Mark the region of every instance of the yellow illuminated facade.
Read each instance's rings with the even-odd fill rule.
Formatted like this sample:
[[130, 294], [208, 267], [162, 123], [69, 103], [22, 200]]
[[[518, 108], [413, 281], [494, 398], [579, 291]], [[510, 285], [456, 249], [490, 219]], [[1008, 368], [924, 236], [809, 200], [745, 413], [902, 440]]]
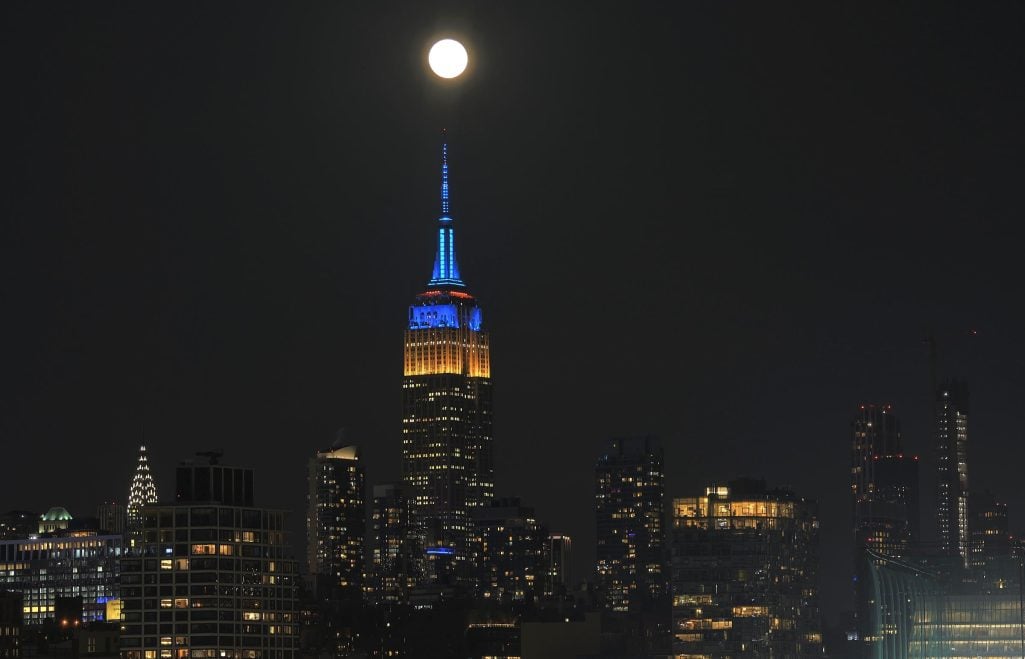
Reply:
[[105, 617], [106, 621], [120, 621], [122, 618], [122, 611], [121, 600], [118, 598], [114, 598], [106, 601], [105, 611], [106, 613]]
[[818, 615], [816, 570], [818, 526], [814, 504], [783, 490], [767, 490], [762, 481], [738, 481], [727, 486], [718, 485], [707, 488], [704, 496], [673, 499], [671, 537], [674, 650], [675, 657], [773, 656], [799, 658], [821, 656], [822, 646]]
[[407, 330], [405, 338], [404, 376], [444, 374], [458, 374], [473, 377], [490, 378], [490, 365], [489, 338], [487, 334], [464, 327], [462, 328], [428, 328], [420, 330]]

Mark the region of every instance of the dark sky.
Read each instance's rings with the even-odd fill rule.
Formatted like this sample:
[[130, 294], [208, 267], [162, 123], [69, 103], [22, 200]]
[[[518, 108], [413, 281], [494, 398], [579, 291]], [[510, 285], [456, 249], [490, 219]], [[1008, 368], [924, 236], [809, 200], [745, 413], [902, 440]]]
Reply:
[[[300, 529], [306, 459], [342, 426], [364, 449], [370, 483], [399, 477], [401, 345], [407, 305], [430, 277], [438, 186], [438, 130], [450, 128], [453, 206], [463, 276], [483, 304], [493, 343], [498, 492], [523, 496], [554, 529], [572, 534], [580, 573], [593, 563], [592, 465], [610, 436], [653, 432], [665, 441], [669, 494], [682, 495], [737, 475], [761, 476], [821, 501], [825, 611], [835, 617], [848, 598], [848, 424], [859, 401], [892, 402], [904, 425], [906, 446], [923, 454], [927, 505], [932, 501], [928, 366], [922, 339], [931, 328], [939, 340], [942, 373], [968, 376], [973, 393], [970, 478], [1009, 500], [1013, 528], [1025, 531], [1020, 475], [1025, 366], [1020, 231], [1025, 154], [1025, 8], [1018, 2], [953, 7], [896, 3], [683, 3], [673, 15], [654, 5], [564, 7], [516, 2], [466, 4], [246, 3], [3, 4], [3, 175], [0, 257], [3, 359], [0, 365], [0, 509], [63, 506], [85, 517], [102, 498], [125, 498], [138, 444], [149, 445], [161, 493], [170, 493], [173, 464], [198, 450], [223, 446], [228, 460], [257, 468], [259, 501], [297, 511], [293, 527]], [[457, 84], [443, 84], [426, 71], [426, 49], [442, 34], [465, 40], [472, 68]]]

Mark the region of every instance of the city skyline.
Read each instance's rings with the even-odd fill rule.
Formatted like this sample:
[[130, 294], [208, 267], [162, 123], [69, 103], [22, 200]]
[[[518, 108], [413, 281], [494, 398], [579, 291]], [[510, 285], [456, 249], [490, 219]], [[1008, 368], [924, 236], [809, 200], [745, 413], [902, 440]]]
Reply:
[[[168, 496], [176, 462], [198, 450], [223, 446], [229, 461], [255, 468], [262, 504], [288, 507], [295, 554], [301, 556], [304, 463], [343, 426], [365, 452], [368, 484], [399, 480], [399, 342], [403, 312], [430, 265], [422, 247], [432, 238], [437, 130], [448, 126], [466, 168], [452, 172], [459, 194], [461, 262], [496, 329], [496, 492], [523, 496], [553, 530], [573, 537], [575, 576], [586, 577], [593, 565], [593, 465], [611, 437], [651, 433], [665, 445], [666, 498], [690, 494], [709, 480], [760, 476], [820, 501], [824, 573], [849, 573], [848, 423], [858, 402], [889, 402], [900, 411], [906, 450], [922, 456], [922, 509], [933, 497], [932, 408], [925, 335], [936, 333], [942, 376], [964, 376], [972, 386], [971, 473], [1008, 504], [1011, 528], [1020, 535], [1025, 504], [1006, 456], [1018, 454], [1022, 314], [1003, 289], [1018, 270], [1010, 236], [1021, 152], [1019, 58], [1000, 49], [1001, 22], [989, 17], [964, 26], [971, 51], [953, 56], [933, 41], [962, 22], [957, 11], [940, 9], [936, 26], [923, 26], [899, 8], [827, 33], [848, 48], [808, 61], [824, 44], [802, 28], [819, 24], [815, 16], [758, 16], [788, 43], [714, 9], [694, 9], [666, 25], [639, 9], [626, 43], [653, 42], [639, 55], [604, 47], [619, 14], [600, 11], [577, 26], [573, 13], [557, 9], [546, 23], [509, 9], [499, 17], [470, 13], [464, 28], [483, 63], [458, 89], [460, 106], [417, 80], [417, 52], [437, 19], [427, 7], [400, 21], [369, 9], [356, 17], [387, 41], [378, 63], [363, 70], [355, 55], [374, 46], [370, 36], [339, 45], [316, 24], [342, 26], [350, 16], [293, 17], [297, 31], [265, 42], [274, 17], [215, 9], [212, 25], [241, 21], [232, 49], [221, 49], [217, 31], [159, 15], [197, 45], [183, 60], [173, 39], [136, 61], [118, 60], [60, 22], [31, 35], [48, 55], [19, 74], [27, 105], [6, 108], [22, 131], [12, 151], [24, 165], [14, 181], [7, 300], [13, 318], [3, 337], [12, 350], [0, 413], [2, 439], [52, 476], [44, 491], [13, 473], [0, 488], [0, 501], [41, 512], [58, 505], [86, 517], [103, 501], [125, 497], [137, 446], [146, 444], [159, 493]], [[146, 31], [130, 32], [132, 15], [85, 22], [123, 47], [141, 48]], [[823, 608], [833, 617], [848, 590], [846, 581], [823, 583]], [[51, 84], [65, 85], [76, 111], [46, 102]], [[521, 34], [539, 30], [536, 52], [520, 53]], [[879, 34], [879, 50], [858, 46], [860, 30]], [[963, 261], [931, 260], [956, 244]], [[261, 94], [263, 88], [296, 90], [289, 99]]]

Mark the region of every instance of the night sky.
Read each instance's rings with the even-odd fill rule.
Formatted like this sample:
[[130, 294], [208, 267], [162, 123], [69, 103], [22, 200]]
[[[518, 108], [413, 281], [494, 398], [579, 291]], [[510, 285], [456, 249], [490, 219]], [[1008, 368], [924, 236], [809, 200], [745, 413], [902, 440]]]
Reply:
[[[408, 305], [430, 277], [438, 202], [440, 128], [449, 128], [453, 211], [463, 278], [481, 301], [492, 337], [498, 494], [522, 496], [554, 530], [573, 535], [578, 578], [593, 566], [593, 466], [610, 436], [653, 433], [665, 443], [669, 495], [685, 495], [734, 476], [759, 476], [821, 502], [824, 610], [832, 622], [849, 603], [849, 423], [859, 402], [890, 402], [901, 419], [907, 449], [923, 454], [923, 509], [933, 503], [929, 371], [924, 336], [936, 333], [942, 374], [966, 376], [972, 389], [969, 474], [973, 487], [989, 487], [1010, 503], [1012, 529], [1025, 532], [1025, 492], [1021, 487], [1025, 361], [1020, 228], [1025, 177], [1025, 8], [1021, 3], [945, 6], [873, 3], [686, 3], [673, 15], [654, 5], [552, 7], [547, 3], [379, 4], [246, 3], [3, 4], [3, 184], [0, 200], [0, 293], [3, 357], [0, 367], [0, 509], [64, 507], [88, 517], [101, 499], [125, 499], [139, 443], [148, 445], [161, 495], [171, 495], [173, 466], [198, 450], [223, 447], [228, 462], [256, 467], [258, 503], [291, 509], [300, 551], [306, 460], [342, 427], [363, 449], [370, 484], [399, 478], [402, 340]], [[459, 37], [470, 50], [471, 68], [458, 82], [444, 83], [426, 71], [426, 48], [439, 36]]]

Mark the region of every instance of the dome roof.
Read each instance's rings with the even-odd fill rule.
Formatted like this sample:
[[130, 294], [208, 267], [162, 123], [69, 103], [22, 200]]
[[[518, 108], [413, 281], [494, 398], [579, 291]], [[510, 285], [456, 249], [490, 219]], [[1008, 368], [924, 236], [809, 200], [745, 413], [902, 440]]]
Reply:
[[51, 508], [40, 517], [41, 521], [69, 521], [73, 519], [69, 512], [63, 507], [56, 506]]

